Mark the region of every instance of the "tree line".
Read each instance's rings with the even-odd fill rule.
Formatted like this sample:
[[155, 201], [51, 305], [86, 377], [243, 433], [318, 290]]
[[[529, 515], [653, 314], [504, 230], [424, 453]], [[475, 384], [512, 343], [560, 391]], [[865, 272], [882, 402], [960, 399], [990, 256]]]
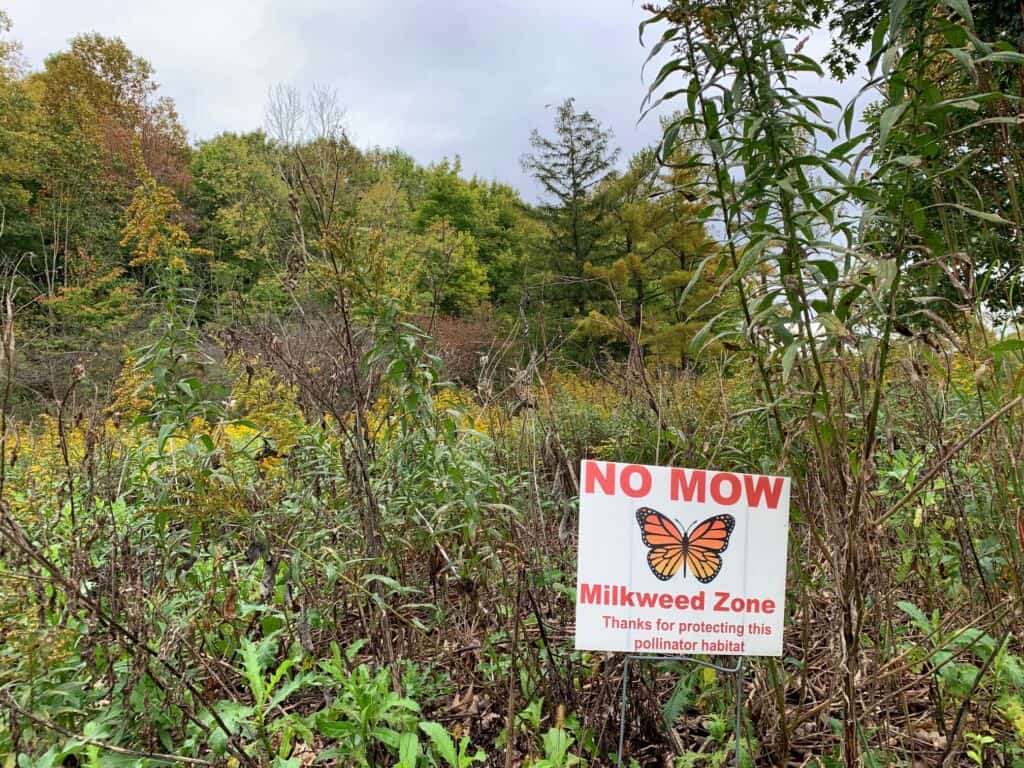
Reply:
[[[103, 346], [142, 323], [167, 280], [191, 297], [198, 321], [229, 325], [245, 317], [288, 312], [325, 292], [324, 278], [342, 281], [355, 306], [379, 310], [382, 301], [397, 301], [404, 312], [430, 325], [439, 317], [531, 318], [531, 332], [562, 343], [571, 355], [640, 345], [679, 365], [692, 363], [690, 341], [719, 312], [712, 273], [698, 291], [684, 290], [715, 243], [691, 214], [702, 205], [684, 162], [668, 168], [652, 146], [627, 159], [621, 168], [612, 133], [571, 98], [558, 105], [551, 129], [534, 131], [521, 165], [537, 181], [544, 199], [534, 206], [509, 184], [466, 176], [458, 157], [424, 165], [398, 148], [357, 147], [345, 127], [343, 107], [334, 93], [318, 88], [307, 94], [279, 86], [269, 94], [264, 127], [190, 143], [172, 100], [160, 92], [152, 65], [117, 38], [80, 34], [35, 71], [26, 67], [7, 15], [0, 17], [5, 42], [0, 50], [0, 254], [6, 271], [29, 301], [21, 319], [43, 362]], [[33, 386], [49, 389], [43, 371]]]

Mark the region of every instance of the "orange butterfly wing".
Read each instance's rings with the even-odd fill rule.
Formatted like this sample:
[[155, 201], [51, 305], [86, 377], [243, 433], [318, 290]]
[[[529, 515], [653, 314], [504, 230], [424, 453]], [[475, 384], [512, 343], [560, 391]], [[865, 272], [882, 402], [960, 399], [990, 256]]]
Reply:
[[642, 507], [637, 510], [636, 514], [644, 544], [651, 548], [646, 557], [652, 572], [659, 580], [666, 581], [674, 576], [679, 570], [685, 559], [685, 537], [676, 525], [666, 516], [651, 508]]
[[724, 514], [708, 518], [696, 526], [687, 537], [685, 552], [686, 569], [690, 570], [701, 583], [709, 583], [718, 575], [722, 566], [721, 554], [727, 549], [730, 537], [735, 525], [735, 519], [732, 515]]
[[644, 544], [650, 548], [647, 559], [652, 572], [659, 580], [666, 581], [676, 575], [682, 566], [685, 575], [687, 571], [692, 572], [699, 581], [706, 584], [713, 580], [721, 570], [722, 562], [721, 553], [727, 549], [730, 537], [735, 525], [734, 516], [725, 514], [715, 516], [702, 521], [690, 534], [685, 534], [667, 517], [653, 508], [642, 507], [637, 510], [636, 515]]

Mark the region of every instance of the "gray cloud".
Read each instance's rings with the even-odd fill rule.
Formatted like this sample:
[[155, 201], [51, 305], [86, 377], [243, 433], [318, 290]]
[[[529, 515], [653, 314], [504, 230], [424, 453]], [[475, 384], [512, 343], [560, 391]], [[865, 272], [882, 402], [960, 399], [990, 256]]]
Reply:
[[268, 90], [279, 82], [305, 89], [315, 84], [332, 87], [347, 110], [350, 129], [359, 145], [400, 146], [423, 163], [460, 154], [465, 172], [512, 183], [533, 199], [537, 189], [518, 167], [532, 127], [549, 130], [555, 105], [569, 95], [613, 130], [625, 156], [656, 140], [658, 128], [655, 118], [636, 124], [644, 91], [640, 70], [646, 53], [637, 43], [637, 27], [645, 12], [628, 0], [394, 0], [388, 4], [369, 0], [176, 0], [7, 0], [6, 5], [31, 65], [37, 66], [75, 34], [91, 31], [120, 36], [137, 53], [152, 61], [164, 94], [173, 98], [193, 139], [205, 139], [225, 130], [244, 131], [261, 126]]

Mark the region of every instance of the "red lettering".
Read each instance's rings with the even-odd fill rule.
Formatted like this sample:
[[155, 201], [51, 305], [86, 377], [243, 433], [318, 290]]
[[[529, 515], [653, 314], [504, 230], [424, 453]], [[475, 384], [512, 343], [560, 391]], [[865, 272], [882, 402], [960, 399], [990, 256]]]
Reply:
[[584, 485], [585, 493], [591, 494], [595, 493], [596, 485], [600, 483], [601, 491], [606, 495], [614, 495], [615, 491], [615, 464], [606, 462], [603, 473], [600, 466], [597, 462], [587, 461], [584, 464]]
[[682, 594], [675, 596], [675, 605], [676, 609], [681, 610], [686, 610], [689, 606], [689, 596]]
[[659, 597], [658, 603], [661, 608], [667, 609], [672, 608], [674, 601], [673, 595], [666, 593], [662, 593]]
[[713, 611], [724, 612], [766, 614], [774, 613], [776, 609], [775, 601], [771, 599], [745, 598], [739, 596], [733, 597], [729, 592], [715, 592], [716, 599], [713, 607]]
[[602, 604], [601, 594], [602, 585], [596, 584], [588, 584], [584, 583], [580, 585], [579, 602], [582, 604]]
[[657, 597], [657, 593], [647, 592], [637, 592], [629, 594], [636, 595], [637, 604], [642, 607], [655, 607]]
[[[742, 485], [738, 477], [730, 473], [716, 473], [711, 480], [710, 491], [713, 500], [719, 504], [728, 506], [736, 503], [740, 498], [742, 491]], [[722, 485], [726, 482], [731, 483], [731, 489], [728, 496], [723, 492]]]
[[[629, 465], [622, 472], [620, 478], [620, 483], [622, 491], [628, 496], [632, 498], [644, 497], [650, 493], [652, 483], [652, 479], [649, 471], [646, 467], [638, 465]], [[639, 487], [634, 487], [634, 483], [630, 479], [639, 475], [640, 481]]]
[[672, 468], [670, 475], [670, 499], [677, 502], [680, 498], [687, 502], [696, 501], [700, 503], [705, 503], [705, 472], [701, 470], [692, 471], [689, 475], [685, 469]]
[[745, 475], [744, 480], [748, 506], [755, 507], [759, 506], [763, 497], [768, 509], [774, 510], [778, 507], [783, 485], [783, 478], [776, 478]]

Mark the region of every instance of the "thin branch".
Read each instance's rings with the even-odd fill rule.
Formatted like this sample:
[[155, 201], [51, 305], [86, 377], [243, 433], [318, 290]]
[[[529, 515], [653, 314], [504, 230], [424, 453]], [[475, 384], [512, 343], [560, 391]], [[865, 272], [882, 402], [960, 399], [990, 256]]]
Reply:
[[911, 502], [934, 478], [948, 463], [955, 455], [989, 428], [1008, 412], [1024, 401], [1024, 396], [1018, 396], [990, 416], [968, 435], [950, 448], [895, 506], [876, 520], [876, 525], [881, 525]]
[[213, 766], [217, 764], [203, 759], [134, 750], [116, 746], [107, 742], [87, 737], [73, 732], [51, 721], [32, 714], [18, 705], [8, 693], [0, 692], [6, 706], [21, 716], [42, 727], [84, 744], [97, 747], [115, 754], [190, 765]]

